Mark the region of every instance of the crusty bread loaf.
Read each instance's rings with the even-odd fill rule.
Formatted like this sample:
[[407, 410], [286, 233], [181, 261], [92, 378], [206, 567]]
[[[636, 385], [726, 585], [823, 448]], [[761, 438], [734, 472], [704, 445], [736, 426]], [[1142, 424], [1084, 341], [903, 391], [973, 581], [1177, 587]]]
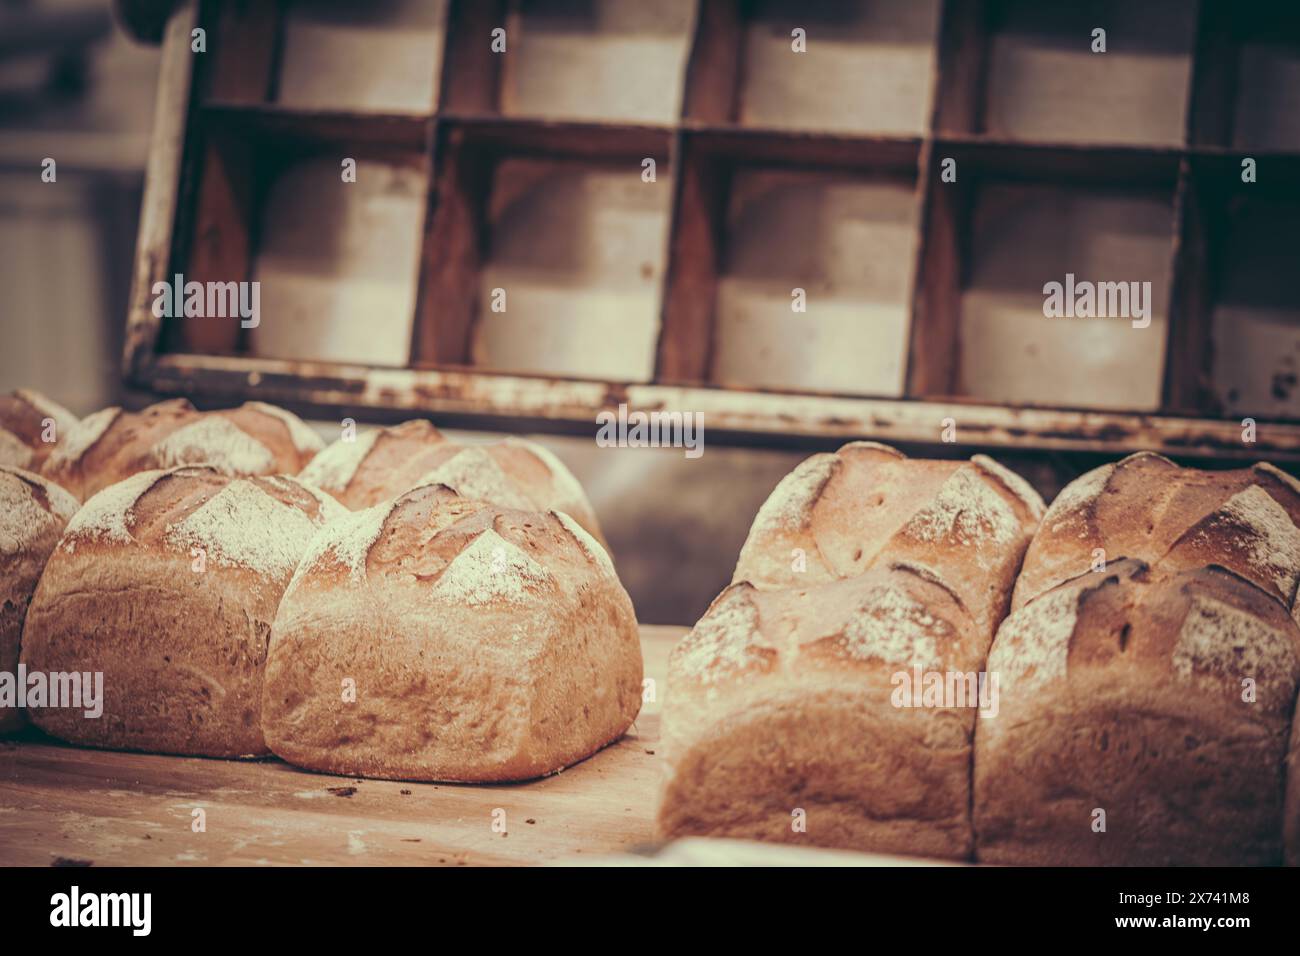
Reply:
[[671, 656], [664, 728], [667, 780], [658, 811], [658, 829], [667, 836], [708, 835], [956, 858], [970, 856], [969, 765], [974, 710], [969, 706], [904, 707], [896, 674], [980, 671], [987, 642], [957, 598], [941, 581], [917, 566], [898, 562], [851, 578], [798, 588], [760, 591], [746, 581], [729, 586]]
[[212, 756], [240, 756], [266, 753], [260, 722], [262, 681], [269, 631], [281, 596], [316, 530], [328, 519], [348, 514], [337, 502], [293, 477], [230, 478], [209, 465], [139, 473], [94, 495], [73, 518], [50, 559], [28, 610], [21, 655], [29, 670], [103, 672], [103, 716], [93, 720], [71, 709], [32, 710], [32, 721], [51, 734], [75, 743], [113, 748]]
[[1099, 573], [1087, 572], [1034, 598], [1004, 622], [990, 652], [988, 671], [998, 677], [1000, 696], [997, 716], [977, 723], [974, 769], [974, 813], [978, 859], [993, 863], [1197, 865], [1279, 863], [1282, 858], [1284, 766], [1300, 669], [1300, 632], [1280, 599], [1238, 573], [1221, 568], [1158, 570], [1139, 560], [1123, 559]]
[[[7, 675], [16, 682], [21, 633], [28, 606], [43, 569], [65, 526], [78, 508], [78, 502], [63, 489], [28, 471], [0, 466], [0, 675]], [[20, 727], [24, 721], [16, 699], [11, 704], [0, 695], [0, 733], [8, 733]]]
[[[665, 711], [666, 778], [657, 822], [664, 835], [710, 834], [960, 858], [971, 855], [970, 760], [981, 670], [997, 622], [1006, 609], [1017, 568], [1043, 508], [1040, 499], [1023, 480], [981, 455], [967, 462], [910, 460], [883, 445], [856, 441], [832, 455], [814, 455], [783, 480], [761, 509], [742, 550], [734, 582], [672, 654]], [[908, 706], [912, 693], [935, 678], [964, 695]]]
[[1044, 516], [1041, 528], [1027, 552], [1012, 602], [1016, 610], [1038, 595], [1093, 568], [1098, 559], [1134, 558], [1167, 571], [1222, 565], [1293, 606], [1300, 565], [1300, 483], [1267, 462], [1229, 471], [1207, 471], [1180, 467], [1157, 454], [1139, 453], [1088, 472], [1063, 489]]
[[792, 587], [858, 575], [870, 568], [895, 561], [910, 561], [930, 570], [956, 592], [977, 623], [990, 637], [1005, 611], [1024, 551], [1043, 513], [1042, 499], [1022, 478], [981, 454], [967, 461], [909, 459], [891, 447], [869, 442], [852, 442], [833, 454], [812, 455], [781, 481], [759, 511], [741, 551], [732, 581], [747, 580], [761, 588]]
[[38, 472], [54, 446], [78, 424], [78, 419], [71, 412], [37, 392], [26, 389], [17, 389], [7, 395], [0, 396], [0, 466], [16, 467]]
[[115, 407], [100, 410], [83, 420], [49, 457], [42, 472], [83, 500], [112, 484], [143, 471], [165, 469], [188, 464], [208, 464], [229, 475], [297, 474], [324, 445], [319, 436], [294, 415], [278, 407], [253, 401], [236, 408], [200, 413], [184, 398], [161, 402], [134, 413]]
[[566, 513], [517, 511], [463, 498], [443, 485], [427, 485], [333, 523], [315, 539], [282, 601], [271, 636], [262, 724], [272, 751], [292, 763], [315, 770], [389, 778], [458, 781], [520, 780], [548, 774], [584, 758], [622, 735], [640, 710], [642, 666], [633, 607], [602, 547]]
[[565, 465], [543, 445], [513, 437], [489, 444], [469, 445], [447, 440], [434, 426], [425, 420], [411, 420], [399, 425], [363, 433], [350, 442], [341, 439], [328, 447], [302, 472], [302, 477], [335, 497], [352, 510], [373, 507], [421, 484], [442, 483], [466, 497], [508, 508], [544, 511], [563, 511], [604, 544], [596, 516], [580, 484]]

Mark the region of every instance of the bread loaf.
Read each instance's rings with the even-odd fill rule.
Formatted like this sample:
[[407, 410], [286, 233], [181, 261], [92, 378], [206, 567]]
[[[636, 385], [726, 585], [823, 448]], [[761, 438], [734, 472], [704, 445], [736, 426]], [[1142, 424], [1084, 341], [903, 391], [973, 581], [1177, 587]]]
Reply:
[[137, 474], [94, 495], [73, 518], [49, 561], [28, 610], [21, 657], [29, 670], [103, 673], [103, 715], [96, 720], [70, 709], [32, 710], [32, 721], [49, 733], [74, 743], [103, 747], [210, 756], [256, 755], [266, 753], [260, 722], [262, 682], [269, 632], [281, 595], [318, 527], [347, 512], [329, 497], [292, 477], [231, 478], [213, 466], [189, 466]]
[[[1042, 511], [1041, 500], [1023, 480], [981, 455], [967, 462], [910, 460], [886, 446], [856, 441], [835, 454], [814, 455], [783, 480], [762, 508], [741, 551], [734, 582], [672, 654], [665, 711], [666, 778], [657, 821], [663, 835], [726, 835], [870, 850], [965, 858], [971, 854], [970, 761], [981, 669], [997, 622], [1005, 612], [1018, 565]], [[920, 690], [936, 681], [956, 693], [925, 700]]]
[[1300, 630], [1271, 590], [1225, 568], [1158, 570], [1139, 560], [1123, 559], [1099, 573], [1086, 572], [1034, 598], [1002, 624], [989, 656], [988, 672], [998, 676], [1000, 698], [997, 716], [977, 722], [974, 811], [978, 859], [992, 863], [1193, 865], [1270, 864], [1282, 861], [1284, 766], [1300, 670]]
[[272, 751], [292, 763], [315, 770], [397, 779], [464, 781], [520, 780], [548, 774], [584, 758], [621, 736], [640, 710], [642, 669], [639, 640], [632, 606], [600, 544], [565, 513], [520, 511], [463, 498], [443, 485], [427, 485], [333, 523], [316, 538], [281, 603], [272, 633], [263, 707], [263, 726]]
[[392, 499], [419, 484], [442, 483], [464, 496], [512, 509], [566, 512], [603, 544], [603, 538], [593, 510], [580, 484], [563, 463], [543, 445], [512, 437], [492, 444], [466, 445], [446, 439], [433, 425], [423, 420], [411, 420], [400, 425], [366, 432], [351, 441], [339, 440], [322, 452], [302, 473], [303, 478], [331, 494], [352, 510], [367, 508]]
[[968, 460], [913, 460], [890, 447], [870, 442], [852, 442], [832, 454], [812, 455], [781, 481], [759, 511], [741, 551], [732, 581], [747, 580], [761, 588], [789, 587], [853, 576], [879, 564], [906, 560], [928, 569], [956, 592], [977, 623], [990, 636], [1005, 612], [1019, 565], [1044, 509], [1040, 496], [1022, 479], [983, 454]]
[[0, 466], [16, 467], [38, 472], [54, 446], [79, 423], [72, 413], [37, 392], [26, 389], [18, 389], [0, 397]]
[[1088, 472], [1062, 490], [1044, 517], [1040, 531], [1028, 549], [1012, 602], [1016, 610], [1038, 595], [1093, 568], [1101, 562], [1131, 557], [1167, 571], [1217, 564], [1239, 574], [1292, 607], [1295, 598], [1300, 561], [1300, 483], [1267, 462], [1239, 470], [1207, 471], [1180, 467], [1157, 454], [1139, 453]]
[[158, 403], [135, 414], [113, 406], [92, 414], [82, 421], [48, 458], [43, 473], [85, 501], [100, 490], [143, 471], [165, 469], [188, 464], [209, 464], [228, 475], [297, 474], [323, 446], [323, 441], [297, 417], [281, 408], [253, 401], [236, 408], [202, 413], [182, 398]]
[[671, 656], [664, 733], [668, 772], [657, 821], [661, 833], [674, 836], [709, 835], [956, 858], [970, 856], [969, 775], [971, 726], [977, 687], [969, 704], [908, 708], [895, 674], [974, 673], [982, 669], [986, 641], [953, 592], [923, 568], [900, 562], [850, 578], [799, 588], [760, 591], [746, 581], [729, 586]]
[[0, 733], [8, 733], [20, 727], [24, 721], [17, 694], [19, 651], [23, 624], [31, 598], [46, 562], [68, 521], [78, 509], [77, 501], [61, 488], [28, 471], [0, 466]]

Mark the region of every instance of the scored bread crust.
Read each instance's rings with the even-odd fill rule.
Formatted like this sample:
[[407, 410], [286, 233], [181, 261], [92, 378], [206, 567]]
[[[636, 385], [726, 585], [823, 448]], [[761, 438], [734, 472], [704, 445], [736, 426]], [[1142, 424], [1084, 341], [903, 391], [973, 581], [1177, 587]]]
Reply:
[[303, 478], [335, 496], [341, 503], [356, 511], [393, 499], [411, 488], [424, 484], [441, 483], [470, 498], [505, 507], [527, 510], [566, 512], [605, 546], [596, 515], [577, 479], [557, 457], [542, 445], [512, 436], [493, 443], [467, 445], [449, 440], [430, 422], [419, 419], [371, 431], [347, 441], [340, 439], [328, 447], [301, 473]]
[[141, 472], [195, 464], [208, 464], [229, 475], [298, 474], [323, 446], [323, 442], [306, 424], [286, 410], [260, 402], [249, 402], [237, 408], [200, 412], [186, 399], [171, 399], [132, 413], [117, 407], [106, 408], [83, 419], [57, 447], [44, 464], [43, 473], [82, 500], [115, 483]]
[[289, 763], [326, 772], [398, 779], [480, 782], [530, 779], [560, 770], [621, 737], [640, 709], [642, 661], [634, 611], [601, 545], [564, 512], [519, 511], [464, 498], [443, 485], [426, 485], [335, 522], [317, 537], [284, 596], [273, 628], [264, 694], [263, 725], [270, 748]]
[[46, 566], [26, 617], [21, 656], [29, 671], [103, 673], [103, 714], [89, 719], [78, 709], [46, 708], [29, 711], [33, 722], [50, 734], [80, 745], [204, 756], [249, 756], [267, 753], [260, 726], [261, 684], [269, 632], [281, 595], [317, 528], [346, 511], [324, 494], [290, 477], [231, 478], [206, 465], [138, 473], [91, 498], [73, 518]]
[[890, 447], [870, 442], [853, 442], [833, 454], [813, 455], [782, 480], [761, 508], [740, 553], [733, 581], [747, 580], [761, 588], [792, 587], [853, 576], [890, 561], [911, 561], [927, 568], [955, 590], [980, 627], [990, 635], [1004, 615], [1021, 559], [1043, 513], [1042, 500], [1022, 478], [981, 454], [967, 461], [909, 459]]
[[[78, 502], [64, 490], [33, 473], [21, 469], [0, 466], [0, 673], [17, 675], [22, 628], [28, 606], [45, 565], [66, 525], [78, 508]], [[0, 734], [15, 731], [25, 723], [24, 712], [16, 707], [0, 707]]]
[[1040, 530], [1027, 551], [1011, 605], [1017, 610], [1036, 596], [1091, 569], [1101, 558], [1107, 561], [1128, 557], [1171, 571], [1217, 564], [1236, 572], [1293, 607], [1300, 571], [1300, 486], [1294, 478], [1265, 461], [1237, 470], [1209, 471], [1181, 467], [1159, 455], [1145, 451], [1090, 471], [1065, 487], [1044, 515]]
[[[39, 392], [20, 388], [0, 397], [0, 466], [23, 468], [37, 473], [52, 450], [78, 423], [77, 417]], [[52, 442], [46, 442], [47, 433], [46, 422], [53, 423]]]
[[[1040, 865], [1208, 865], [1280, 863], [1282, 856], [1283, 767], [1300, 669], [1300, 631], [1281, 602], [1233, 571], [1217, 567], [1170, 571], [1125, 558], [1101, 573], [1087, 572], [1037, 597], [1005, 620], [991, 648], [987, 670], [998, 675], [1000, 698], [997, 717], [977, 722], [975, 746], [974, 818], [979, 861]], [[1105, 831], [1094, 830], [1098, 810], [1104, 811]], [[1254, 701], [1248, 699], [1246, 679], [1254, 682]]]
[[[981, 670], [997, 622], [1005, 612], [1019, 563], [1043, 510], [1042, 501], [1023, 479], [982, 455], [965, 462], [912, 460], [886, 445], [858, 441], [806, 460], [781, 482], [758, 513], [740, 555], [732, 583], [673, 655], [665, 713], [667, 766], [659, 816], [660, 832], [742, 836], [965, 859], [973, 849], [968, 799], [975, 706], [897, 707], [890, 698], [895, 676], [919, 666], [924, 674], [976, 674]], [[780, 666], [728, 671], [728, 662], [752, 657], [754, 647], [766, 648]], [[853, 648], [853, 654], [828, 665], [812, 648]], [[791, 814], [797, 807], [807, 812], [807, 833], [791, 829]]]
[[761, 591], [747, 582], [730, 585], [671, 655], [664, 735], [667, 769], [658, 812], [658, 830], [665, 836], [709, 835], [962, 859], [971, 855], [969, 767], [975, 710], [968, 706], [904, 707], [896, 675], [923, 672], [972, 672], [981, 669], [986, 643], [956, 595], [923, 568], [900, 562], [850, 578], [797, 588]]

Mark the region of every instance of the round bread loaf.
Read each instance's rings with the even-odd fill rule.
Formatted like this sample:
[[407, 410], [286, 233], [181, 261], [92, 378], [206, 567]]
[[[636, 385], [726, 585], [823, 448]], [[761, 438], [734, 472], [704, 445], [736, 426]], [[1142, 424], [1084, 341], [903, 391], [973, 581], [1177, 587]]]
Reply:
[[49, 457], [42, 472], [84, 501], [100, 490], [143, 471], [165, 469], [190, 464], [209, 464], [228, 475], [297, 474], [325, 444], [318, 435], [297, 417], [283, 409], [260, 402], [250, 402], [233, 409], [199, 412], [184, 398], [154, 404], [135, 414], [114, 406], [89, 415]]
[[1293, 607], [1300, 565], [1300, 483], [1268, 462], [1237, 470], [1211, 471], [1183, 468], [1156, 454], [1145, 451], [1090, 471], [1066, 486], [1052, 503], [1028, 552], [1014, 592], [1012, 608], [1017, 610], [1038, 595], [1093, 568], [1099, 560], [1136, 559], [1168, 571], [1197, 568], [1216, 563], [1237, 573]]
[[832, 454], [816, 454], [803, 462], [781, 481], [759, 511], [741, 551], [732, 581], [747, 580], [761, 588], [796, 587], [858, 575], [873, 567], [904, 560], [928, 569], [957, 593], [989, 640], [1005, 612], [1021, 559], [1043, 513], [1042, 499], [1022, 478], [983, 455], [964, 461], [909, 459], [891, 447], [871, 442], [852, 442]]
[[74, 517], [50, 559], [28, 610], [21, 656], [29, 671], [103, 673], [103, 713], [95, 720], [74, 709], [32, 710], [32, 721], [51, 734], [77, 744], [193, 755], [234, 756], [265, 754], [260, 718], [263, 676], [269, 632], [280, 598], [312, 536], [327, 520], [348, 514], [336, 501], [293, 477], [231, 478], [210, 465], [139, 473], [93, 496]]
[[400, 779], [463, 781], [521, 780], [545, 775], [585, 758], [622, 735], [640, 710], [642, 665], [635, 613], [602, 547], [566, 513], [514, 511], [463, 498], [444, 486], [429, 484], [333, 523], [316, 538], [281, 603], [272, 633], [263, 707], [263, 726], [270, 749], [290, 763], [328, 772]]
[[1099, 573], [1087, 572], [1035, 598], [1003, 622], [989, 655], [988, 671], [999, 676], [1000, 706], [995, 718], [977, 721], [974, 766], [974, 814], [977, 856], [983, 862], [1043, 865], [1261, 865], [1282, 862], [1284, 765], [1300, 673], [1300, 630], [1280, 601], [1239, 574], [1217, 567], [1164, 573], [1128, 558]]
[[[923, 568], [898, 561], [850, 578], [798, 588], [761, 591], [746, 582], [730, 585], [671, 655], [663, 740], [667, 772], [658, 812], [658, 830], [664, 836], [705, 835], [964, 859], [972, 854], [969, 778], [972, 733], [987, 642], [954, 592]], [[970, 675], [969, 697], [922, 697], [927, 675]]]
[[0, 466], [15, 467], [38, 471], [56, 444], [77, 426], [78, 420], [71, 412], [37, 392], [26, 389], [19, 389], [0, 397]]
[[65, 526], [79, 507], [78, 502], [63, 489], [28, 471], [0, 466], [0, 733], [12, 732], [23, 724], [23, 711], [18, 707], [17, 682], [21, 633], [30, 600], [49, 556], [58, 542]]
[[301, 476], [356, 511], [388, 501], [417, 485], [443, 483], [464, 496], [503, 507], [525, 510], [566, 512], [604, 545], [596, 516], [579, 482], [555, 455], [539, 444], [513, 437], [489, 444], [466, 445], [446, 439], [431, 423], [416, 419], [400, 425], [369, 431], [350, 441], [338, 440], [319, 455], [303, 471]]

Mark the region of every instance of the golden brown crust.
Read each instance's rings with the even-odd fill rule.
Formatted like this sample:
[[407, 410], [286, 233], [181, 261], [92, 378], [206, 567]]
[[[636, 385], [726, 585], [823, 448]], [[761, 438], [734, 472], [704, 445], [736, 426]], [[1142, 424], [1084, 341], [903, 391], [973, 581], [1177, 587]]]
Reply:
[[30, 671], [103, 673], [103, 716], [89, 719], [79, 710], [58, 707], [31, 711], [32, 721], [49, 733], [75, 743], [112, 748], [213, 756], [240, 756], [266, 753], [260, 726], [261, 683], [270, 623], [299, 559], [321, 524], [346, 513], [335, 501], [289, 477], [231, 478], [206, 465], [138, 474], [93, 496], [74, 516], [46, 566], [28, 611], [21, 656]]
[[199, 412], [185, 399], [172, 399], [132, 413], [118, 408], [105, 409], [86, 417], [46, 461], [43, 473], [85, 500], [102, 489], [141, 472], [190, 464], [210, 464], [229, 475], [297, 474], [311, 459], [322, 442], [290, 412], [253, 401], [234, 409]]
[[545, 511], [558, 510], [569, 514], [586, 530], [605, 545], [596, 516], [580, 485], [562, 462], [541, 445], [514, 437], [491, 443], [468, 445], [446, 439], [433, 425], [423, 420], [414, 420], [332, 443], [301, 475], [356, 511], [394, 498], [423, 483], [444, 483], [466, 497], [510, 508]]
[[981, 455], [968, 462], [907, 459], [893, 449], [873, 443], [850, 443], [833, 455], [816, 455], [801, 464], [781, 482], [761, 508], [740, 554], [733, 581], [749, 580], [761, 588], [789, 587], [853, 576], [900, 559], [927, 567], [955, 589], [989, 638], [1005, 611], [1020, 561], [1042, 514], [1042, 502], [1026, 483]]
[[[43, 569], [65, 526], [77, 509], [77, 502], [66, 491], [30, 472], [0, 466], [0, 673], [15, 675], [19, 659], [21, 632], [28, 606]], [[25, 721], [23, 712], [15, 706], [0, 706], [0, 733], [8, 733], [21, 727]]]
[[[885, 445], [857, 442], [807, 460], [781, 482], [760, 511], [742, 550], [731, 585], [672, 654], [664, 726], [668, 765], [658, 824], [664, 834], [713, 834], [966, 859], [974, 845], [969, 810], [971, 742], [980, 698], [979, 675], [997, 622], [1005, 611], [1019, 562], [1044, 508], [1026, 482], [982, 455], [967, 461], [912, 461]], [[934, 678], [967, 697], [908, 704]]]
[[916, 674], [972, 673], [981, 669], [986, 643], [952, 591], [922, 568], [899, 563], [853, 577], [800, 588], [761, 590], [746, 582], [730, 585], [671, 655], [664, 739], [668, 766], [658, 812], [658, 829], [664, 836], [715, 835], [957, 858], [968, 858], [972, 844], [969, 816], [969, 767], [977, 688], [969, 703], [943, 702], [933, 707], [906, 706]]
[[621, 736], [639, 711], [642, 673], [639, 640], [631, 603], [596, 541], [567, 516], [501, 508], [461, 497], [444, 486], [426, 484], [388, 503], [346, 516], [318, 536], [285, 595], [273, 628], [262, 719], [271, 750], [292, 763], [322, 771], [404, 779], [487, 781], [525, 779], [551, 773], [588, 755]]
[[[1003, 622], [989, 656], [988, 670], [998, 675], [1001, 698], [997, 716], [977, 723], [975, 754], [975, 821], [978, 858], [989, 862], [1043, 864], [1260, 864], [1281, 862], [1283, 763], [1300, 672], [1300, 631], [1280, 602], [1232, 571], [1215, 567], [1176, 571], [1152, 568], [1137, 560], [1121, 560], [1102, 573], [1086, 573], [1034, 599]], [[1105, 832], [1095, 829], [1099, 811], [1105, 812]]]
[[78, 419], [69, 411], [38, 392], [27, 389], [17, 389], [6, 395], [0, 395], [0, 466], [23, 468], [37, 473], [46, 459], [60, 440], [78, 424]]
[[1291, 606], [1294, 602], [1300, 565], [1300, 488], [1291, 477], [1268, 464], [1227, 471], [1207, 471], [1180, 467], [1158, 455], [1143, 452], [1086, 473], [1066, 487], [1048, 509], [1038, 533], [1027, 552], [1013, 598], [1013, 608], [1090, 569], [1098, 561], [1130, 557], [1171, 570], [1197, 568], [1213, 562], [1228, 567]]

